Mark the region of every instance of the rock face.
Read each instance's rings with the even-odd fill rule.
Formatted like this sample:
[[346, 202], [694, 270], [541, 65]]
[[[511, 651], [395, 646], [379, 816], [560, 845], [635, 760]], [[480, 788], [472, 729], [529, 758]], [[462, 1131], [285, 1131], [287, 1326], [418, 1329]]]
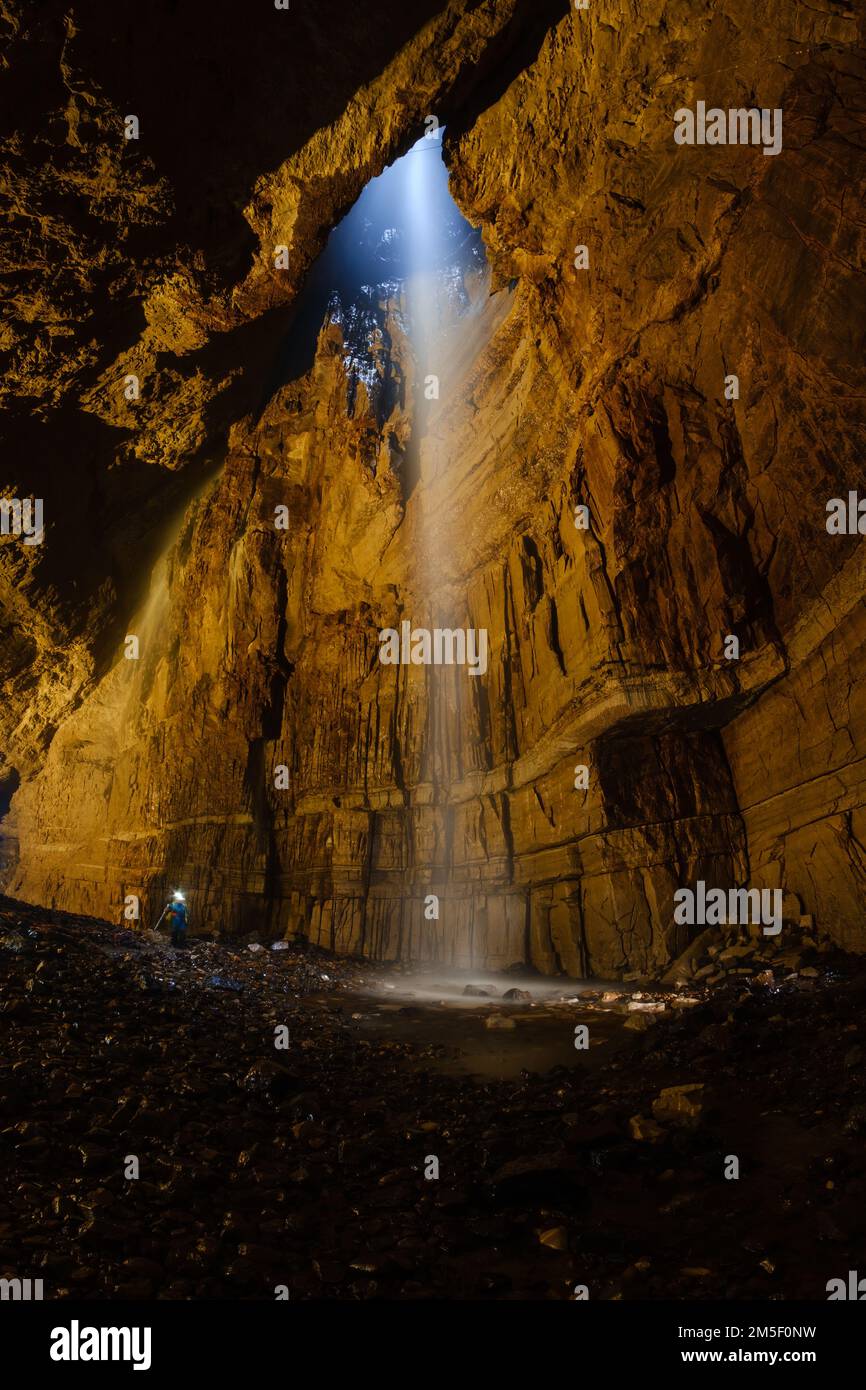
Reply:
[[[211, 110], [222, 62], [240, 71], [227, 117], [214, 114], [214, 151], [179, 106], [158, 114], [147, 87], [153, 53], [111, 54], [91, 20], [30, 18], [8, 5], [9, 84], [41, 64], [51, 69], [57, 107], [41, 111], [29, 83], [4, 160], [15, 209], [9, 258], [16, 288], [6, 340], [14, 467], [3, 494], [45, 497], [44, 545], [2, 540], [3, 724], [11, 809], [2, 824], [6, 891], [18, 897], [119, 919], [130, 894], [155, 916], [166, 888], [183, 881], [197, 923], [234, 931], [298, 932], [339, 952], [610, 975], [659, 968], [683, 951], [694, 929], [674, 923], [674, 891], [693, 882], [783, 889], [786, 917], [806, 915], [848, 949], [866, 946], [860, 906], [866, 866], [863, 550], [860, 536], [828, 535], [826, 504], [862, 482], [863, 322], [863, 22], [842, 3], [810, 9], [732, 0], [618, 6], [595, 0], [587, 12], [495, 0], [482, 7], [401, 4], [370, 45], [348, 5], [334, 72], [323, 82], [324, 19], [290, 12], [310, 48], [284, 120], [271, 105], [290, 51], [273, 25], [215, 32], [213, 69], [191, 67], [189, 110]], [[376, 172], [420, 135], [428, 111], [443, 122], [453, 198], [483, 234], [489, 272], [466, 283], [468, 306], [438, 340], [439, 400], [419, 404], [419, 368], [394, 301], [381, 304], [380, 390], [349, 386], [341, 325], [324, 325], [309, 373], [267, 390], [303, 277], [336, 220]], [[378, 634], [402, 623], [487, 630], [487, 670], [380, 663]], [[697, 105], [781, 109], [784, 147], [676, 145], [673, 113]], [[140, 103], [139, 145], [123, 140], [123, 116]], [[190, 36], [179, 35], [169, 63], [181, 68]], [[141, 378], [141, 399], [124, 399], [127, 374]], [[275, 246], [288, 246], [289, 271], [274, 269]]]

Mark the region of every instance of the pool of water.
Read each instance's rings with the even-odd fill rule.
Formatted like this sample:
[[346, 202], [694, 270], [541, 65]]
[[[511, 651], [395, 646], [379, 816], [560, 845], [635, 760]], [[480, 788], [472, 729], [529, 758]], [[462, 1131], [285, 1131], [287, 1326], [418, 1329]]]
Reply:
[[[619, 1043], [627, 1038], [625, 1000], [630, 987], [602, 982], [476, 971], [450, 971], [431, 967], [408, 972], [372, 977], [368, 987], [359, 991], [351, 1005], [343, 1003], [361, 1034], [373, 1039], [408, 1041], [427, 1050], [415, 1068], [488, 1078], [517, 1076], [523, 1071], [541, 1074], [557, 1066], [592, 1068], [607, 1060]], [[575, 1028], [584, 1023], [589, 1031], [589, 1048], [575, 1048]], [[623, 1002], [602, 1005], [597, 994], [605, 989], [618, 994]], [[530, 995], [528, 1000], [505, 999], [505, 992], [516, 989]], [[466, 986], [489, 991], [485, 997], [465, 993]], [[487, 1026], [493, 1017], [500, 1026]]]

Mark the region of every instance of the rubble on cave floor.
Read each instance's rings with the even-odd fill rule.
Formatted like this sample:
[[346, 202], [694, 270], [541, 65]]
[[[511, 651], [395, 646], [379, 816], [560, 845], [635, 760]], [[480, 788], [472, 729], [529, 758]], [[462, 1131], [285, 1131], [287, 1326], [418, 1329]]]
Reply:
[[[862, 1017], [866, 994], [866, 962], [823, 947], [811, 931], [783, 932], [784, 942], [722, 935], [701, 940], [664, 980], [601, 984], [483, 973], [461, 977], [335, 958], [307, 945], [201, 941], [175, 952], [159, 937], [0, 899], [0, 1158], [0, 1277], [42, 1277], [47, 1298], [269, 1298], [283, 1284], [294, 1298], [570, 1298], [584, 1284], [592, 1298], [821, 1298], [827, 1280], [861, 1264], [866, 1230]], [[588, 1049], [573, 1046], [578, 1023], [588, 1028]], [[549, 1066], [554, 1038], [569, 1059]], [[286, 1049], [273, 1045], [279, 1028], [288, 1029]]]

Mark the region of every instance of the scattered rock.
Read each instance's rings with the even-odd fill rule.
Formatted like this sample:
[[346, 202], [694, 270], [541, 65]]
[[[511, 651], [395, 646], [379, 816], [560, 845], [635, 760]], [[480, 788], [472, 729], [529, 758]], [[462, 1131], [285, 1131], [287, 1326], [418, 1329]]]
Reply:
[[665, 1137], [665, 1132], [659, 1124], [653, 1118], [635, 1114], [629, 1121], [629, 1127], [632, 1138], [638, 1142], [657, 1143]]
[[705, 1087], [702, 1083], [690, 1083], [683, 1085], [664, 1088], [652, 1105], [653, 1115], [658, 1121], [690, 1128], [696, 1127], [704, 1114], [704, 1103]]
[[217, 974], [213, 974], [208, 978], [207, 983], [210, 986], [222, 990], [239, 993], [243, 992], [244, 985], [235, 979]]
[[241, 1082], [243, 1089], [253, 1094], [264, 1096], [271, 1100], [277, 1101], [298, 1090], [298, 1081], [295, 1076], [277, 1063], [269, 1059], [262, 1059], [249, 1068]]
[[750, 955], [754, 954], [755, 947], [750, 945], [735, 945], [722, 950], [719, 954], [719, 960], [725, 962], [739, 960]]
[[505, 1201], [530, 1201], [536, 1198], [546, 1201], [552, 1201], [566, 1196], [571, 1197], [582, 1191], [576, 1160], [566, 1152], [555, 1151], [550, 1153], [521, 1157], [510, 1161], [500, 1167], [490, 1179], [490, 1185], [498, 1199]]
[[[666, 1297], [671, 1229], [682, 1234], [682, 1260], [711, 1247], [719, 1286], [750, 1297], [763, 1246], [741, 1273], [742, 1210], [721, 1223], [705, 1183], [721, 1171], [713, 1144], [693, 1123], [710, 1109], [700, 1083], [658, 1089], [673, 1076], [713, 1075], [712, 1101], [735, 1122], [740, 1094], [759, 1097], [750, 1132], [775, 1143], [786, 1165], [784, 1210], [798, 1210], [811, 1241], [833, 1241], [840, 1260], [848, 1260], [846, 1204], [860, 1200], [851, 1152], [866, 1131], [866, 1108], [859, 1103], [860, 1031], [866, 983], [800, 994], [792, 984], [772, 993], [725, 984], [717, 996], [698, 988], [660, 1000], [657, 990], [563, 992], [551, 1006], [489, 1013], [492, 1027], [517, 1028], [534, 1044], [536, 1017], [569, 1037], [571, 1024], [611, 995], [595, 1019], [611, 1047], [592, 1049], [593, 1061], [499, 1077], [436, 1072], [429, 1033], [394, 1008], [382, 1020], [355, 990], [379, 991], [383, 968], [332, 958], [305, 943], [290, 943], [270, 966], [244, 943], [202, 943], [174, 957], [160, 940], [133, 952], [115, 944], [116, 927], [86, 921], [77, 926], [74, 950], [31, 908], [38, 929], [24, 952], [0, 951], [0, 1006], [13, 1022], [0, 1066], [0, 1142], [9, 1161], [0, 1166], [0, 1261], [15, 1269], [25, 1251], [69, 1297], [247, 1298], [285, 1266], [293, 1297], [404, 1298], [448, 1290], [456, 1262], [485, 1261], [467, 1286], [513, 1297], [552, 1297], [579, 1259], [568, 1248], [572, 1229], [593, 1244], [599, 1275], [607, 1281], [641, 1277], [640, 1295]], [[820, 1135], [821, 1163], [806, 1176], [773, 1131], [781, 1113]], [[607, 1248], [611, 1202], [634, 1202], [635, 1241], [629, 1250]], [[814, 1270], [786, 1260], [774, 1277], [782, 1295], [806, 1296]], [[488, 1005], [451, 1013], [487, 1052], [520, 1053], [517, 1047], [485, 1048], [477, 1022]], [[662, 1228], [666, 1270], [634, 1261]], [[789, 1028], [822, 1038], [817, 1055], [786, 1046]], [[432, 1149], [443, 1163], [443, 1183], [423, 1181], [424, 1159]], [[772, 1163], [753, 1176], [763, 1200], [774, 1201]], [[124, 1154], [142, 1157], [139, 1182], [123, 1184]], [[274, 1050], [274, 1024], [290, 1026], [290, 1052]], [[243, 987], [224, 993], [208, 984], [216, 974]], [[628, 1011], [627, 1002], [669, 1005], [663, 1012]], [[355, 1003], [369, 1021], [361, 1031], [350, 1017]], [[658, 1177], [657, 1148], [673, 1166]], [[316, 998], [302, 997], [306, 980], [314, 981]], [[28, 978], [46, 986], [26, 994]]]
[[543, 1231], [539, 1235], [539, 1243], [549, 1248], [557, 1250], [566, 1250], [568, 1247], [568, 1237], [566, 1229], [561, 1226], [556, 1226]]
[[630, 1031], [641, 1032], [646, 1031], [655, 1026], [659, 1019], [659, 1015], [651, 1013], [631, 1013], [624, 1024], [624, 1028]]
[[866, 1105], [862, 1104], [858, 1104], [851, 1108], [846, 1117], [844, 1124], [844, 1129], [847, 1134], [856, 1135], [860, 1135], [866, 1132]]
[[685, 949], [681, 954], [670, 966], [661, 977], [664, 984], [672, 984], [689, 979], [693, 973], [697, 963], [707, 951], [710, 943], [717, 939], [718, 933], [716, 928], [710, 927], [701, 932]]

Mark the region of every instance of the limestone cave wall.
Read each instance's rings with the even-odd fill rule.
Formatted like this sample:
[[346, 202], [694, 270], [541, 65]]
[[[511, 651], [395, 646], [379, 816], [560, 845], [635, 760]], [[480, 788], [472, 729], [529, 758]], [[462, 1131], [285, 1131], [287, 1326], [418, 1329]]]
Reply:
[[[863, 485], [864, 19], [845, 3], [750, 5], [741, 0], [566, 4], [383, 4], [375, 35], [350, 5], [238, 22], [225, 6], [204, 7], [225, 30], [223, 61], [195, 67], [196, 8], [161, 6], [170, 46], [100, 29], [93, 8], [3, 5], [7, 59], [2, 79], [18, 105], [2, 156], [12, 232], [4, 253], [13, 289], [5, 324], [6, 494], [45, 497], [45, 544], [0, 543], [3, 777], [12, 803], [0, 826], [7, 893], [120, 920], [127, 894], [140, 896], [146, 919], [175, 881], [190, 889], [195, 923], [217, 930], [302, 933], [337, 952], [611, 975], [657, 969], [685, 946], [689, 928], [673, 925], [673, 891], [696, 880], [783, 888], [786, 916], [809, 915], [844, 946], [862, 949], [866, 834], [863, 548], [859, 537], [827, 534], [825, 503]], [[442, 337], [439, 396], [419, 418], [415, 360], [388, 305], [385, 397], [348, 389], [340, 324], [324, 324], [309, 373], [273, 384], [294, 301], [329, 231], [372, 176], [417, 138], [431, 111], [442, 121], [454, 200], [483, 235], [488, 269], [466, 284], [469, 307]], [[488, 630], [488, 671], [380, 664], [377, 635], [405, 619]], [[676, 145], [673, 112], [696, 102], [783, 110], [784, 148]], [[124, 111], [141, 109], [141, 140], [123, 141]], [[406, 454], [420, 440], [418, 481], [407, 485]], [[289, 272], [274, 269], [274, 245], [289, 247]], [[138, 402], [122, 393], [129, 372], [143, 382]], [[124, 657], [127, 634], [139, 638], [139, 660]]]

